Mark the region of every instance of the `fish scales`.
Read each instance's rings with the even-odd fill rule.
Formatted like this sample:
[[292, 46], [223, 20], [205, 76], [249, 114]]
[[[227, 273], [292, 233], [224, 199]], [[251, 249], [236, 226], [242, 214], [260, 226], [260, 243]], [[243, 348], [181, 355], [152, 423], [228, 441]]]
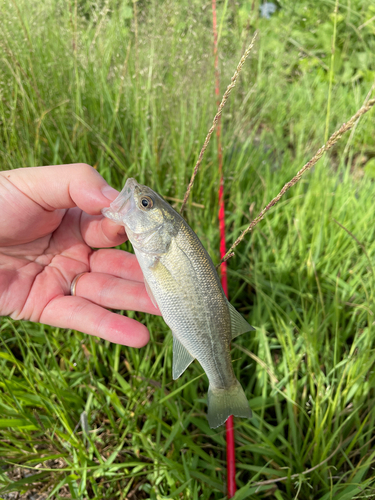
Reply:
[[178, 378], [194, 359], [197, 359], [206, 373], [209, 380], [208, 405], [208, 419], [211, 427], [216, 427], [224, 423], [231, 414], [244, 417], [251, 417], [251, 412], [248, 402], [241, 386], [235, 376], [231, 362], [230, 349], [231, 338], [253, 329], [230, 304], [225, 296], [216, 270], [207, 252], [194, 232], [182, 217], [159, 195], [146, 186], [139, 185], [134, 179], [128, 179], [123, 190], [109, 208], [102, 211], [104, 215], [125, 226], [127, 234], [133, 246], [145, 279], [146, 287], [151, 298], [159, 308], [165, 321], [172, 331], [174, 346], [173, 372], [174, 378]]
[[[187, 231], [184, 220], [169, 253], [161, 257], [155, 268], [147, 268], [145, 275], [148, 285], [154, 284], [153, 293], [165, 320], [168, 325], [194, 358], [198, 359], [209, 378], [210, 382], [214, 387], [223, 388], [233, 382], [234, 376], [229, 349], [231, 337], [230, 330], [230, 319], [227, 304], [217, 274], [212, 272], [212, 265], [205, 250], [196, 236]], [[199, 255], [191, 264], [191, 257]], [[216, 341], [217, 336], [221, 336], [221, 342]], [[196, 278], [191, 280], [191, 273]], [[158, 285], [163, 282], [163, 286]]]

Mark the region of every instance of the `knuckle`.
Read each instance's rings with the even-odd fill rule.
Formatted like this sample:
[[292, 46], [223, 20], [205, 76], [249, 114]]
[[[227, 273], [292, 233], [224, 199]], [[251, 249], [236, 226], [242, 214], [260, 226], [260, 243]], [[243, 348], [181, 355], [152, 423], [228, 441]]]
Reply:
[[93, 173], [94, 171], [96, 174], [96, 170], [93, 167], [88, 164], [84, 163], [78, 163], [77, 162], [76, 167], [79, 171], [80, 174], [85, 175], [89, 175]]

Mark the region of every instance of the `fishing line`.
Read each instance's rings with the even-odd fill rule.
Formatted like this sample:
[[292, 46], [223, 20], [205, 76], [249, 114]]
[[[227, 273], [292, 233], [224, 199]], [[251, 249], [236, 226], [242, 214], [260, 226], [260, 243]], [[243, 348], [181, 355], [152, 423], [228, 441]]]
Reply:
[[[222, 167], [221, 129], [221, 117], [219, 117], [216, 130], [217, 144], [218, 168], [220, 182], [218, 195], [219, 201], [219, 211], [218, 215], [220, 235], [220, 255], [221, 259], [225, 256], [226, 252], [225, 219], [224, 200], [224, 181]], [[233, 415], [231, 415], [226, 422], [226, 440], [227, 446], [226, 450], [227, 472], [227, 488], [228, 498], [232, 498], [235, 494], [236, 490], [236, 483], [235, 476], [236, 472]], [[217, 23], [216, 10], [216, 0], [212, 0], [213, 27], [214, 45], [215, 88], [215, 93], [218, 107], [220, 105], [219, 92], [219, 86], [218, 49]], [[220, 268], [221, 283], [226, 296], [228, 299], [227, 272], [227, 263], [225, 260]]]

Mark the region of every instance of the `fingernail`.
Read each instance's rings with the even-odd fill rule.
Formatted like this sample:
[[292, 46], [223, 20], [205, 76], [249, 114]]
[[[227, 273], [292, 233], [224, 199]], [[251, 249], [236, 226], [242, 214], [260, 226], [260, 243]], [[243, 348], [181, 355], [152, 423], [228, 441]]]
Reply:
[[105, 185], [101, 190], [102, 194], [109, 200], [112, 201], [118, 196], [119, 192], [115, 189], [108, 185]]

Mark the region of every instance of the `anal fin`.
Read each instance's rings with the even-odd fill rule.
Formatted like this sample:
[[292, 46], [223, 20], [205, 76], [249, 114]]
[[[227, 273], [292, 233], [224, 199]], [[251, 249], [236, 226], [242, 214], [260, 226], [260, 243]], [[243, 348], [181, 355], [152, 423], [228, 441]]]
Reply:
[[173, 333], [173, 367], [172, 371], [173, 371], [172, 375], [174, 380], [178, 379], [180, 376], [187, 368], [192, 362], [195, 359], [182, 344]]
[[251, 326], [235, 308], [231, 305], [228, 300], [228, 305], [230, 314], [231, 322], [231, 327], [232, 339], [244, 333], [255, 330], [255, 328]]

